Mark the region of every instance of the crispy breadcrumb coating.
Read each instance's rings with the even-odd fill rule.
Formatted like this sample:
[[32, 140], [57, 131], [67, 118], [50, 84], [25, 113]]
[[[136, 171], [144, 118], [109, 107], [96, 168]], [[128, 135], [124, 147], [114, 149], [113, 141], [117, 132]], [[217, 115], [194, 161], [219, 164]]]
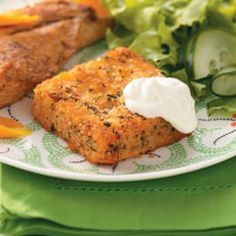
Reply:
[[161, 147], [175, 142], [186, 136], [176, 130], [167, 122], [161, 118], [149, 119], [129, 111], [124, 104], [123, 90], [126, 85], [134, 79], [142, 77], [149, 77], [160, 75], [160, 72], [151, 64], [143, 59], [133, 51], [125, 48], [119, 48], [109, 51], [106, 55], [96, 60], [77, 66], [71, 71], [62, 73], [50, 80], [44, 82], [36, 87], [33, 108], [33, 114], [36, 120], [47, 130], [53, 132], [68, 142], [70, 149], [84, 156], [92, 163], [112, 164], [124, 159], [138, 156]]

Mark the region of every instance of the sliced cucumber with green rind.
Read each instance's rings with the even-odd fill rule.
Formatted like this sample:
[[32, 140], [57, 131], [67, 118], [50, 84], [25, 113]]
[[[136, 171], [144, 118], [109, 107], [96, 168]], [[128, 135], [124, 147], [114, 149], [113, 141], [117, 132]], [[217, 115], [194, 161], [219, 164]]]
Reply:
[[[198, 34], [195, 41], [195, 45], [193, 47], [190, 43], [190, 48], [192, 48], [188, 53], [193, 55], [191, 61], [192, 59], [193, 76], [195, 80], [198, 80], [215, 74], [223, 68], [236, 65], [236, 35], [231, 34], [223, 30], [219, 29], [208, 29]], [[186, 58], [188, 61], [192, 57]]]
[[212, 92], [218, 96], [235, 96], [236, 94], [236, 67], [234, 68], [227, 68], [223, 70], [216, 75], [215, 74], [214, 79], [211, 86]]
[[195, 45], [196, 41], [196, 37], [193, 38], [189, 41], [185, 55], [185, 65], [186, 71], [189, 77], [189, 78], [193, 79], [194, 78], [193, 61]]

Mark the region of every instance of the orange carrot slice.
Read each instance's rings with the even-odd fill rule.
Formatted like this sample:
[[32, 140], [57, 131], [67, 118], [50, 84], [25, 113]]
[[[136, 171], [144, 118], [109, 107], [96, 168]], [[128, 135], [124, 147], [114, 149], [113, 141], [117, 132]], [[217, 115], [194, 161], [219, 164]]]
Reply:
[[9, 26], [23, 24], [35, 23], [39, 21], [40, 17], [37, 15], [28, 15], [23, 13], [19, 11], [11, 11], [9, 12], [0, 14], [0, 26]]
[[21, 124], [18, 122], [14, 120], [2, 117], [0, 117], [0, 138], [11, 138], [25, 136], [29, 135], [33, 132], [32, 131], [26, 128]]

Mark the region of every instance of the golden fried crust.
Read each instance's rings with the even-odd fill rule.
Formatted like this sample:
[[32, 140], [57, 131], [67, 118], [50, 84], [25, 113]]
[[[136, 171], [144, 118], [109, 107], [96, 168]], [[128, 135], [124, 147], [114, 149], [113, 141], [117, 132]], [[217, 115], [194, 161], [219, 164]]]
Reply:
[[75, 3], [71, 0], [46, 0], [35, 3], [34, 5], [29, 5], [21, 9], [18, 9], [17, 12], [28, 15], [36, 15], [40, 18], [36, 21], [26, 23], [8, 26], [4, 26], [0, 27], [0, 36], [12, 34], [18, 32], [25, 30], [29, 30], [46, 24], [55, 22], [68, 19], [71, 19], [75, 17], [81, 16], [92, 19], [96, 19], [96, 15], [93, 9], [80, 4]]
[[135, 53], [126, 48], [119, 48], [109, 52], [103, 57], [85, 64], [79, 65], [69, 72], [61, 74], [50, 80], [44, 82], [36, 87], [33, 105], [33, 114], [36, 120], [47, 130], [53, 132], [67, 141], [70, 148], [74, 151], [84, 156], [92, 163], [112, 164], [124, 159], [137, 156], [177, 141], [186, 136], [176, 130], [167, 122], [161, 118], [151, 119], [147, 119], [137, 114], [132, 113], [128, 111], [124, 104], [123, 89], [129, 82], [136, 78], [160, 75], [160, 72], [152, 65], [144, 60]]
[[[60, 20], [37, 27], [30, 30], [20, 32], [0, 37], [0, 108], [10, 104], [22, 98], [27, 92], [31, 90], [39, 83], [54, 76], [74, 53], [79, 49], [89, 45], [104, 37], [106, 29], [111, 23], [109, 19], [98, 19], [86, 6], [80, 7], [81, 11], [72, 18]], [[40, 11], [43, 11], [43, 7], [40, 5]], [[59, 2], [66, 2], [64, 1], [56, 1]], [[48, 10], [48, 5], [45, 10]]]

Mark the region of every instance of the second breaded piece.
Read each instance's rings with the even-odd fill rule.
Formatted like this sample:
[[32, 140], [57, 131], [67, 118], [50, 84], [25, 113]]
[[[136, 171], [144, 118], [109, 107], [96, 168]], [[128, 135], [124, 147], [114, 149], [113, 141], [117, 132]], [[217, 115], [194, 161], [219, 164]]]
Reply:
[[124, 159], [137, 156], [177, 141], [186, 136], [176, 130], [167, 122], [161, 118], [151, 119], [147, 119], [137, 114], [132, 113], [124, 106], [123, 88], [131, 81], [136, 78], [160, 75], [160, 72], [151, 64], [145, 61], [135, 53], [128, 49], [123, 48], [119, 48], [108, 52], [106, 56], [90, 62], [78, 66], [69, 72], [65, 72], [50, 80], [44, 82], [36, 87], [33, 105], [33, 114], [35, 118], [46, 130], [51, 131], [67, 141], [70, 148], [74, 151], [84, 156], [92, 163], [112, 164]]
[[[34, 13], [33, 9], [40, 14], [42, 20], [41, 24], [27, 30], [5, 35], [0, 37], [0, 108], [8, 105], [22, 98], [26, 93], [30, 91], [39, 83], [50, 78], [59, 72], [61, 68], [77, 50], [92, 44], [105, 36], [106, 29], [111, 25], [111, 20], [98, 18], [95, 13], [91, 8], [70, 2], [66, 5], [62, 5], [62, 2], [69, 2], [58, 0], [47, 6], [48, 1], [31, 7], [30, 11]], [[54, 13], [54, 17], [49, 15]], [[2, 28], [0, 26], [0, 33]]]
[[[18, 13], [16, 14], [21, 14], [31, 16], [36, 16], [39, 18], [31, 22], [17, 24], [13, 25], [5, 26], [0, 27], [0, 36], [13, 34], [17, 32], [28, 30], [45, 25], [51, 23], [74, 18], [82, 15], [86, 15], [90, 14], [94, 16], [93, 9], [80, 4], [75, 3], [73, 0], [45, 0], [36, 2], [32, 5], [28, 5], [23, 8], [12, 11]], [[6, 12], [7, 15], [10, 12]]]

